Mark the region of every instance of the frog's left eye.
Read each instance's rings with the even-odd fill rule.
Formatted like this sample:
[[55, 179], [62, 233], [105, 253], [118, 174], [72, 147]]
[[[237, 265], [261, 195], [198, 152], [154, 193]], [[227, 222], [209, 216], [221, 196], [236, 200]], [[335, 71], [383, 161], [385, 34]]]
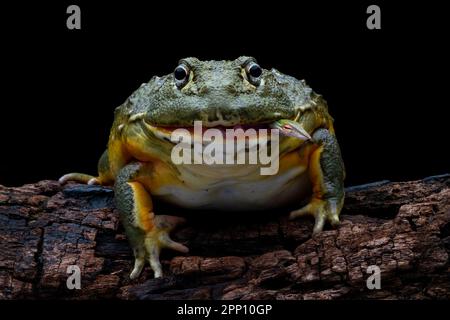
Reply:
[[190, 72], [189, 67], [185, 64], [181, 64], [175, 68], [174, 73], [175, 82], [178, 88], [182, 88], [187, 82], [189, 80], [189, 76]]
[[252, 84], [256, 86], [259, 85], [260, 81], [260, 77], [262, 74], [262, 69], [256, 62], [252, 61], [246, 65], [245, 68], [246, 73], [249, 80]]

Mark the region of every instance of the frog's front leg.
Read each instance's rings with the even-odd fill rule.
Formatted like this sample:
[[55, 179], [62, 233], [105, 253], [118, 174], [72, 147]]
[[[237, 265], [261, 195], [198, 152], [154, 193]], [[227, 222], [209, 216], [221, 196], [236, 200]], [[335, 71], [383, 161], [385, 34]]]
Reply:
[[344, 198], [344, 186], [345, 170], [340, 151], [339, 146], [335, 137], [329, 130], [321, 128], [315, 131], [312, 137], [316, 147], [310, 156], [309, 173], [313, 188], [310, 202], [301, 209], [291, 212], [290, 218], [296, 218], [301, 216], [310, 215], [315, 216], [315, 225], [313, 231], [313, 235], [321, 231], [326, 221], [330, 222], [334, 226], [339, 223], [339, 215], [343, 206]]
[[115, 195], [116, 205], [119, 210], [121, 220], [135, 256], [135, 263], [134, 268], [130, 275], [131, 279], [137, 278], [141, 272], [146, 260], [148, 260], [153, 271], [155, 277], [162, 277], [162, 270], [159, 255], [162, 248], [170, 248], [185, 253], [189, 251], [187, 247], [170, 239], [169, 232], [185, 220], [183, 218], [172, 216], [160, 215], [158, 216], [154, 214], [152, 200], [149, 192], [146, 190], [144, 181], [151, 178], [149, 172], [151, 169], [150, 164], [132, 163], [121, 169], [115, 184]]

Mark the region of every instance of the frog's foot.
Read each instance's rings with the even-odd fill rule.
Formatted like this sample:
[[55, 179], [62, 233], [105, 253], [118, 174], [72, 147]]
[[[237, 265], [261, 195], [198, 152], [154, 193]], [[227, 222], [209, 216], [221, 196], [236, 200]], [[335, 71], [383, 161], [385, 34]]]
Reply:
[[[154, 228], [150, 231], [146, 233], [144, 243], [147, 258], [154, 273], [155, 278], [162, 277], [162, 269], [159, 257], [161, 249], [166, 248], [172, 249], [182, 253], [186, 253], [190, 250], [181, 243], [176, 242], [170, 238], [169, 233], [177, 226], [185, 222], [185, 218], [165, 215], [156, 215], [154, 220], [155, 224]], [[138, 276], [142, 269], [143, 263], [136, 257], [135, 266], [130, 276], [132, 279]]]
[[114, 182], [111, 175], [110, 170], [108, 156], [108, 149], [102, 155], [99, 160], [98, 165], [98, 177], [86, 174], [80, 173], [70, 173], [63, 176], [59, 179], [59, 183], [63, 184], [69, 181], [73, 181], [85, 184], [92, 185], [109, 185]]
[[339, 223], [339, 216], [340, 208], [338, 200], [333, 199], [329, 199], [323, 200], [324, 199], [313, 198], [307, 205], [300, 209], [291, 212], [289, 218], [292, 219], [305, 216], [310, 215], [314, 216], [315, 220], [315, 226], [314, 224], [313, 234], [316, 234], [322, 231], [324, 226], [325, 222], [329, 222], [333, 226], [337, 226]]
[[63, 184], [69, 181], [74, 181], [86, 184], [92, 185], [96, 184], [100, 184], [100, 182], [98, 178], [91, 175], [79, 173], [70, 173], [63, 176], [59, 179], [59, 183]]

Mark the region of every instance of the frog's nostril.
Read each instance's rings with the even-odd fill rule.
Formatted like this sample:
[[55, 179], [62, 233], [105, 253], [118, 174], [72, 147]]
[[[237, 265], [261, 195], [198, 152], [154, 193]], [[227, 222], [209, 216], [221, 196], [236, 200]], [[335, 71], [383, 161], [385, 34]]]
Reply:
[[199, 95], [203, 95], [208, 93], [209, 92], [209, 88], [207, 86], [203, 85], [204, 86], [200, 86], [198, 89], [198, 91]]
[[237, 92], [237, 87], [235, 85], [231, 84], [230, 84], [226, 86], [225, 87], [226, 92], [230, 93], [231, 94], [236, 94]]

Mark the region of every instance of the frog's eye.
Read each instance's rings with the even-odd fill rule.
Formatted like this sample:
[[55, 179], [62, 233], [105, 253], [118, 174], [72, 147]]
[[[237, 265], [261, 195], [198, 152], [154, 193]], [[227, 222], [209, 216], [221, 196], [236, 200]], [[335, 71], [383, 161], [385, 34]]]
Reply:
[[262, 69], [256, 62], [252, 61], [251, 62], [247, 64], [245, 68], [247, 76], [249, 80], [252, 84], [256, 86], [259, 85], [260, 81], [260, 77], [262, 73]]
[[175, 82], [178, 88], [182, 88], [187, 82], [189, 79], [189, 72], [190, 74], [189, 68], [188, 66], [184, 64], [181, 64], [175, 68], [174, 73]]

